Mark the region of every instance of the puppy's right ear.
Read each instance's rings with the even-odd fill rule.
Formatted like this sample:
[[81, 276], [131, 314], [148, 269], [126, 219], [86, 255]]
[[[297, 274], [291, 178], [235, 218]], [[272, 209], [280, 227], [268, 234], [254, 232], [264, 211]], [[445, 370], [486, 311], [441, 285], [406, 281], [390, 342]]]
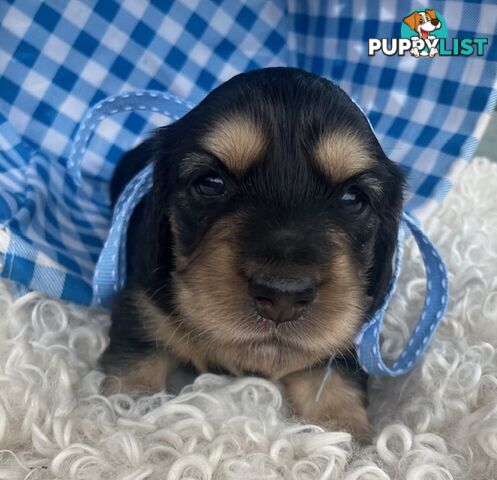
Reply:
[[111, 179], [109, 192], [110, 194], [111, 204], [114, 206], [125, 187], [146, 165], [152, 161], [152, 153], [153, 139], [149, 138], [124, 154], [115, 168]]
[[147, 219], [147, 230], [151, 237], [151, 250], [148, 254], [150, 273], [153, 283], [163, 283], [166, 276], [173, 268], [173, 238], [171, 220], [171, 215], [176, 191], [178, 187], [178, 176], [179, 160], [177, 126], [178, 122], [157, 129], [152, 137], [153, 185], [149, 198], [149, 211], [145, 212]]
[[153, 189], [154, 201], [156, 198], [158, 207], [162, 211], [163, 207], [171, 202], [171, 197], [174, 193], [177, 187], [177, 180], [179, 163], [178, 154], [178, 128], [180, 121], [167, 126], [156, 129], [152, 138], [153, 161], [154, 165], [153, 182]]
[[168, 215], [172, 195], [176, 186], [177, 170], [174, 160], [173, 145], [168, 146], [172, 137], [169, 126], [157, 130], [146, 140], [125, 154], [116, 168], [113, 177], [110, 190], [112, 202], [115, 203], [125, 186], [148, 164], [153, 163], [153, 183], [152, 190], [144, 196], [133, 212], [128, 228], [126, 249], [127, 267], [127, 285], [148, 289], [156, 288], [158, 282], [163, 283], [172, 267], [172, 241], [171, 228]]
[[416, 31], [417, 27], [419, 26], [419, 22], [420, 14], [417, 12], [413, 12], [412, 14], [408, 16], [403, 19], [403, 22], [407, 24], [411, 30]]

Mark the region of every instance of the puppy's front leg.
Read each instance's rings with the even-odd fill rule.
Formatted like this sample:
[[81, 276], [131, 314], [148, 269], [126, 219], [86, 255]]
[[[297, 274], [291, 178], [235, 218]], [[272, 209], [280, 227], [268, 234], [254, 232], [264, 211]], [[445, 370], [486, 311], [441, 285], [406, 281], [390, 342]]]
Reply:
[[122, 291], [116, 297], [112, 311], [112, 324], [109, 332], [110, 342], [100, 360], [100, 364], [106, 375], [101, 387], [102, 393], [106, 395], [119, 392], [130, 393], [155, 393], [165, 388], [167, 375], [178, 365], [175, 358], [166, 352], [159, 342], [151, 340], [151, 336], [144, 322], [146, 309], [136, 292]]
[[154, 393], [162, 390], [165, 386], [168, 374], [176, 367], [176, 363], [166, 355], [160, 352], [153, 354], [149, 354], [140, 358], [135, 357], [126, 359], [124, 367], [118, 365], [118, 360], [114, 359], [110, 360], [109, 355], [102, 357], [102, 363], [107, 375], [101, 385], [101, 391], [103, 395], [108, 395], [116, 393]]
[[365, 393], [356, 385], [337, 370], [333, 370], [331, 375], [327, 380], [318, 402], [314, 401], [320, 386], [325, 372], [324, 368], [317, 368], [312, 370], [305, 370], [290, 374], [281, 380], [285, 390], [286, 399], [295, 414], [310, 422], [315, 423], [330, 429], [344, 430], [352, 434], [355, 440], [361, 443], [369, 443], [371, 438], [371, 429], [368, 419], [364, 401]]

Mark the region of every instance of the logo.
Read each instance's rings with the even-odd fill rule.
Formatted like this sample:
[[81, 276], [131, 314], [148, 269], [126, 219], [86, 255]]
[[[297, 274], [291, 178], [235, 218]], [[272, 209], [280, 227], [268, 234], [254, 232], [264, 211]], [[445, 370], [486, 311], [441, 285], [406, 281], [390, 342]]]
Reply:
[[388, 56], [410, 54], [415, 57], [425, 57], [432, 58], [436, 56], [468, 56], [472, 55], [483, 56], [485, 47], [488, 42], [488, 38], [455, 38], [449, 39], [447, 24], [445, 20], [439, 13], [432, 9], [419, 9], [413, 11], [401, 21], [400, 38], [370, 38], [368, 42], [368, 56], [374, 56], [378, 51]]

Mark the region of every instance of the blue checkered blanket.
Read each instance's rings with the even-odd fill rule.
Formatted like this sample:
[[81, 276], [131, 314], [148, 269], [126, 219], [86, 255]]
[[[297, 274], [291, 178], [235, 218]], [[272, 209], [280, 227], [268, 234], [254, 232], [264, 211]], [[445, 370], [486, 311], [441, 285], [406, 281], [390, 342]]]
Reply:
[[168, 92], [195, 104], [219, 83], [242, 71], [276, 65], [298, 66], [334, 80], [365, 109], [387, 154], [401, 165], [409, 177], [408, 211], [421, 219], [434, 209], [473, 152], [496, 103], [497, 53], [497, 9], [494, 0], [472, 1], [468, 0], [434, 1], [429, 4], [446, 19], [450, 38], [488, 37], [484, 56], [420, 58], [405, 56], [368, 55], [368, 39], [399, 37], [403, 17], [421, 6], [417, 1], [396, 2], [275, 0], [141, 1], [90, 0], [76, 1], [0, 0], [0, 275], [53, 296], [84, 304], [93, 304], [92, 277], [112, 216], [107, 190], [114, 166], [122, 152], [135, 145], [151, 128], [174, 120], [163, 112], [123, 112], [101, 120], [81, 160], [81, 186], [76, 186], [67, 165], [76, 131], [88, 108], [112, 94], [144, 89]]

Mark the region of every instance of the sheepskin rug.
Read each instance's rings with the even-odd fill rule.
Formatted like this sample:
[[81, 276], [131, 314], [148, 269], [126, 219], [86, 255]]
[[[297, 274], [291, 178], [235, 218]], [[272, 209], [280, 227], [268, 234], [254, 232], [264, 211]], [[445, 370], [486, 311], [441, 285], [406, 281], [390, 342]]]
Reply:
[[[497, 476], [497, 166], [481, 158], [470, 165], [436, 214], [424, 225], [448, 263], [451, 284], [450, 307], [427, 356], [411, 374], [398, 378], [370, 379], [370, 417], [376, 431], [372, 445], [359, 449], [346, 432], [328, 432], [316, 425], [306, 425], [288, 417], [277, 386], [257, 378], [234, 379], [204, 374], [176, 396], [164, 393], [138, 399], [119, 394], [107, 399], [97, 393], [102, 376], [95, 363], [107, 343], [108, 316], [96, 311], [54, 301], [33, 292], [17, 298], [8, 284], [0, 284], [0, 479], [134, 479], [326, 479], [491, 480]], [[420, 309], [424, 292], [423, 268], [416, 248], [408, 242], [401, 281], [384, 330], [383, 352], [393, 358], [398, 354]]]

